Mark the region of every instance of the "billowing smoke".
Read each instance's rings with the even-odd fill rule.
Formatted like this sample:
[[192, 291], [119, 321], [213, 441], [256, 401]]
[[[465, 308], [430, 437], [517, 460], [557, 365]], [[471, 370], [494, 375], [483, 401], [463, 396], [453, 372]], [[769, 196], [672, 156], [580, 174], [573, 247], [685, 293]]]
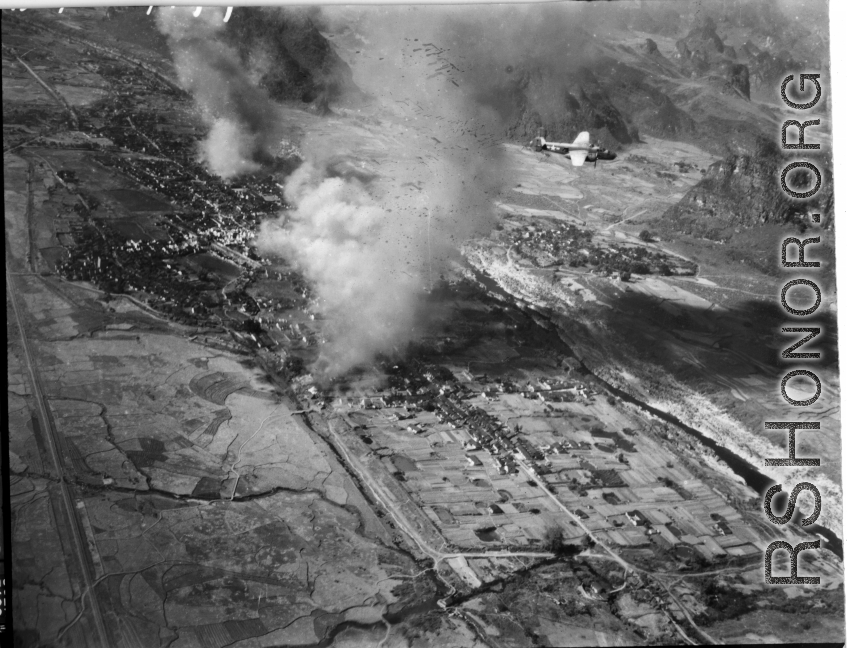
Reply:
[[[604, 51], [604, 30], [649, 27], [676, 33], [698, 3], [669, 7], [664, 1], [591, 6], [587, 3], [552, 3], [548, 5], [325, 7], [309, 14], [353, 71], [353, 83], [371, 99], [335, 97], [336, 125], [314, 120], [299, 147], [308, 161], [286, 181], [286, 198], [295, 208], [263, 226], [257, 242], [264, 255], [283, 256], [299, 268], [314, 287], [319, 309], [327, 320], [317, 371], [335, 376], [381, 352], [391, 352], [419, 334], [418, 322], [424, 289], [432, 285], [468, 237], [487, 234], [497, 220], [496, 197], [509, 186], [509, 171], [500, 143], [533, 134], [536, 125], [544, 125], [552, 135], [571, 136], [588, 127], [596, 137], [601, 127], [621, 142], [627, 142], [627, 129], [591, 75], [583, 73]], [[160, 10], [159, 25], [170, 41], [182, 85], [190, 90], [211, 126], [201, 152], [211, 169], [225, 177], [256, 170], [283, 119], [233, 50], [221, 41], [222, 11], [206, 7], [196, 19], [189, 9]], [[290, 49], [285, 56], [320, 75], [329, 74], [334, 57], [309, 58], [321, 38], [302, 41], [300, 27], [276, 34]]]
[[[368, 105], [354, 104], [371, 118], [368, 138], [354, 146], [340, 133], [322, 137], [310, 133], [300, 147], [309, 161], [287, 181], [286, 198], [296, 209], [263, 227], [257, 240], [261, 253], [289, 258], [314, 286], [320, 311], [328, 318], [321, 359], [311, 370], [335, 376], [379, 353], [400, 349], [419, 333], [423, 290], [437, 281], [468, 237], [486, 235], [497, 221], [496, 197], [508, 186], [508, 171], [500, 145], [508, 138], [510, 109], [502, 109], [511, 99], [500, 94], [514, 91], [517, 66], [567, 58], [557, 69], [573, 68], [590, 55], [574, 13], [543, 8], [461, 7], [344, 7], [323, 7], [320, 17], [335, 46], [353, 69], [353, 82], [372, 99]], [[338, 174], [343, 166], [368, 168], [370, 174]]]
[[[517, 111], [524, 110], [520, 69], [553, 63], [555, 70], [547, 77], [566, 87], [567, 79], [556, 73], [574, 68], [591, 55], [587, 23], [576, 10], [536, 6], [528, 7], [324, 7], [317, 19], [353, 72], [353, 81], [372, 101], [338, 99], [334, 108], [348, 119], [338, 129], [311, 128], [299, 146], [308, 161], [287, 180], [285, 195], [295, 209], [264, 225], [256, 241], [262, 254], [284, 257], [297, 266], [313, 286], [320, 312], [326, 317], [320, 360], [312, 370], [335, 376], [381, 352], [391, 352], [421, 333], [418, 324], [424, 290], [436, 281], [468, 237], [487, 234], [497, 220], [496, 196], [508, 184], [501, 146]], [[255, 86], [235, 51], [220, 40], [222, 12], [206, 8], [196, 19], [188, 9], [160, 11], [159, 25], [169, 38], [182, 85], [190, 90], [212, 126], [203, 148], [204, 159], [215, 172], [227, 177], [255, 169], [281, 120], [263, 92]], [[360, 141], [350, 137], [351, 122], [360, 110], [367, 118]]]
[[[286, 181], [285, 196], [295, 209], [264, 225], [257, 239], [260, 253], [285, 257], [297, 266], [313, 286], [321, 313], [327, 318], [320, 360], [311, 368], [314, 373], [335, 376], [384, 352], [402, 351], [406, 343], [421, 334], [422, 307], [424, 290], [433, 286], [467, 237], [487, 234], [497, 219], [493, 200], [504, 180], [499, 147], [504, 135], [496, 114], [475, 102], [457, 76], [433, 75], [435, 68], [449, 69], [449, 53], [434, 45], [429, 49], [439, 54], [425, 58], [413, 43], [438, 42], [442, 19], [413, 22], [396, 13], [346, 7], [337, 11], [325, 10], [324, 18], [332, 31], [337, 22], [339, 32], [367, 43], [367, 55], [351, 61], [356, 84], [373, 99], [363, 110], [370, 118], [364, 139], [349, 138], [350, 122], [328, 136], [310, 132], [299, 146], [308, 161]], [[356, 48], [346, 48], [335, 39], [336, 46], [347, 56]], [[343, 100], [336, 110], [344, 111]]]
[[257, 171], [262, 164], [272, 159], [271, 151], [278, 131], [279, 117], [276, 107], [264, 91], [252, 82], [236, 51], [221, 40], [221, 33], [225, 27], [223, 7], [205, 7], [198, 17], [193, 16], [193, 7], [168, 8], [162, 7], [157, 12], [157, 24], [161, 32], [167, 36], [181, 86], [191, 94], [211, 130], [200, 146], [200, 157], [212, 172], [226, 178]]
[[285, 189], [286, 198], [296, 204], [296, 209], [288, 214], [289, 222], [285, 228], [276, 223], [266, 223], [259, 238], [261, 251], [279, 253], [296, 262], [309, 280], [320, 300], [320, 308], [328, 318], [322, 357], [316, 369], [326, 374], [335, 375], [406, 339], [414, 324], [417, 300], [423, 286], [419, 276], [399, 267], [397, 245], [398, 232], [387, 211], [376, 203], [358, 180], [326, 176], [326, 170], [308, 161], [289, 177]]

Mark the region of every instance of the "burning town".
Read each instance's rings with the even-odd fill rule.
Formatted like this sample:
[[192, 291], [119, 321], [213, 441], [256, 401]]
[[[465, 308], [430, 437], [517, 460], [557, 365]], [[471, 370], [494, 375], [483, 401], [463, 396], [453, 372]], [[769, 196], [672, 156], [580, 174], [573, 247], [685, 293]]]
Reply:
[[[828, 4], [819, 0], [636, 1], [468, 6], [126, 7], [2, 10], [8, 410], [3, 516], [6, 602], [2, 624], [17, 646], [214, 648], [280, 646], [507, 647], [803, 642], [844, 643], [844, 586]], [[780, 124], [816, 119], [786, 192]], [[791, 74], [820, 81], [820, 101], [803, 114], [804, 90], [779, 93]], [[817, 355], [793, 354], [811, 323], [827, 335], [803, 340]], [[813, 260], [815, 294], [793, 269]], [[799, 248], [799, 261], [787, 266], [785, 240]]]

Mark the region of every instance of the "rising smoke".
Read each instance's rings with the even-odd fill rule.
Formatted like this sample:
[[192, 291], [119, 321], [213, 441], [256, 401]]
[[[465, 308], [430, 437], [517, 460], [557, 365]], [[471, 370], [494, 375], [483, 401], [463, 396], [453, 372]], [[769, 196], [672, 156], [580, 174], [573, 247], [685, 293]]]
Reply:
[[372, 358], [377, 352], [388, 350], [413, 330], [419, 293], [422, 287], [419, 277], [398, 268], [397, 234], [388, 212], [376, 203], [358, 180], [327, 176], [325, 168], [308, 161], [290, 176], [285, 187], [286, 198], [296, 204], [296, 209], [287, 215], [290, 220], [286, 228], [272, 222], [265, 224], [259, 237], [259, 250], [265, 253], [281, 254], [298, 264], [319, 297], [321, 310], [330, 318], [318, 370], [322, 374], [335, 375]]
[[[312, 283], [319, 310], [328, 318], [319, 361], [312, 370], [332, 377], [383, 352], [391, 352], [418, 336], [424, 292], [456, 256], [467, 238], [487, 234], [496, 222], [495, 198], [509, 182], [500, 146], [517, 111], [526, 110], [522, 68], [552, 64], [551, 83], [567, 87], [566, 73], [590, 58], [591, 25], [577, 8], [536, 6], [530, 7], [486, 6], [484, 22], [479, 7], [325, 7], [321, 12], [322, 30], [332, 32], [339, 47], [346, 47], [357, 86], [371, 97], [366, 141], [351, 144], [343, 135], [308, 133], [300, 145], [307, 162], [286, 181], [285, 195], [295, 208], [263, 226], [256, 243], [263, 254], [284, 256]], [[169, 38], [182, 85], [190, 90], [212, 127], [203, 145], [203, 156], [211, 171], [227, 177], [257, 169], [281, 120], [265, 93], [256, 86], [234, 50], [219, 41], [224, 24], [220, 12], [207, 9], [196, 19], [187, 8], [159, 12], [159, 27]], [[339, 163], [369, 167], [369, 174], [338, 174]], [[350, 121], [339, 127], [349, 134]]]
[[[486, 21], [481, 21], [479, 7], [347, 7], [324, 7], [320, 17], [323, 29], [356, 43], [352, 64], [355, 84], [372, 98], [365, 111], [382, 121], [369, 127], [371, 141], [360, 146], [344, 145], [344, 138], [308, 133], [300, 145], [307, 162], [286, 181], [285, 196], [295, 208], [263, 226], [256, 243], [263, 254], [282, 256], [298, 267], [313, 286], [318, 308], [327, 319], [319, 362], [312, 369], [327, 376], [338, 375], [380, 353], [400, 349], [418, 335], [424, 293], [457, 255], [462, 244], [470, 237], [487, 234], [496, 222], [495, 198], [508, 181], [500, 147], [515, 110], [520, 110], [520, 66], [555, 63], [556, 71], [571, 69], [589, 57], [587, 41], [578, 13], [568, 8], [486, 7]], [[209, 169], [225, 178], [256, 170], [268, 153], [266, 146], [281, 125], [279, 114], [234, 50], [221, 42], [222, 11], [206, 9], [196, 19], [188, 9], [164, 9], [159, 12], [159, 27], [168, 37], [182, 84], [189, 90], [211, 126], [201, 150]], [[370, 166], [374, 179], [336, 173], [339, 163]]]
[[[486, 8], [490, 19], [481, 23], [478, 8], [446, 7], [325, 7], [320, 16], [327, 30], [362, 44], [352, 64], [355, 84], [373, 99], [367, 111], [381, 119], [380, 128], [372, 128], [373, 146], [346, 149], [340, 137], [328, 146], [318, 137], [309, 134], [301, 145], [308, 161], [286, 183], [286, 198], [296, 209], [263, 226], [257, 241], [262, 254], [283, 256], [293, 262], [312, 284], [327, 325], [320, 358], [311, 371], [336, 376], [382, 352], [398, 350], [421, 333], [422, 304], [433, 305], [423, 294], [458, 255], [462, 244], [470, 237], [488, 234], [496, 221], [496, 198], [508, 182], [501, 148], [512, 114], [506, 109], [517, 78], [509, 69], [522, 63], [537, 64], [546, 59], [559, 60], [559, 70], [576, 66], [589, 55], [572, 12], [555, 12], [542, 8]], [[333, 176], [340, 159], [352, 164], [371, 163], [378, 177], [371, 182]], [[373, 152], [381, 148], [390, 150], [387, 156]]]
[[[504, 181], [501, 154], [496, 144], [502, 140], [502, 128], [495, 113], [474, 101], [472, 94], [444, 76], [428, 78], [433, 69], [412, 43], [437, 42], [446, 24], [441, 14], [416, 21], [408, 19], [409, 8], [392, 11], [347, 7], [323, 12], [330, 29], [342, 32], [352, 29], [356, 37], [367, 44], [368, 55], [354, 61], [354, 81], [373, 98], [368, 110], [381, 121], [370, 126], [370, 141], [353, 148], [341, 136], [327, 140], [308, 134], [300, 147], [308, 161], [286, 181], [285, 198], [296, 207], [276, 221], [265, 223], [257, 239], [261, 253], [282, 256], [292, 261], [310, 281], [327, 322], [321, 356], [311, 371], [327, 376], [339, 375], [379, 354], [401, 349], [422, 332], [421, 320], [433, 304], [423, 297], [469, 237], [488, 233], [496, 220], [493, 200]], [[375, 171], [373, 179], [361, 174], [338, 174], [339, 167], [356, 168], [364, 164]], [[446, 65], [450, 55], [445, 51], [441, 65]]]
[[213, 173], [228, 178], [257, 171], [262, 165], [272, 159], [271, 148], [278, 138], [279, 117], [277, 108], [264, 91], [252, 82], [236, 51], [221, 41], [221, 32], [225, 27], [223, 7], [205, 7], [199, 16], [193, 16], [193, 9], [185, 7], [170, 8], [162, 7], [156, 12], [157, 27], [168, 39], [181, 86], [190, 92], [211, 130], [200, 146], [201, 159]]
[[[316, 128], [299, 143], [307, 162], [286, 181], [286, 198], [295, 209], [264, 225], [257, 241], [262, 253], [283, 256], [296, 265], [313, 285], [319, 309], [329, 319], [317, 371], [336, 376], [382, 352], [390, 352], [419, 335], [424, 291], [442, 272], [468, 237], [486, 234], [496, 221], [496, 197], [510, 184], [499, 141], [527, 136], [536, 125], [545, 125], [552, 135], [571, 136], [588, 127], [596, 136], [599, 123], [616, 111], [599, 84], [583, 83], [584, 71], [608, 53], [606, 31], [626, 28], [673, 36], [699, 16], [700, 2], [554, 3], [544, 5], [329, 7], [309, 14], [345, 53], [357, 85], [372, 101], [362, 111], [368, 118], [365, 141], [350, 142], [352, 109], [336, 135], [331, 128]], [[225, 27], [220, 9], [206, 8], [198, 18], [188, 9], [162, 9], [158, 14], [159, 27], [168, 37], [182, 86], [190, 91], [211, 128], [200, 153], [210, 170], [226, 178], [256, 170], [270, 158], [268, 144], [277, 141], [282, 114], [252, 79], [258, 75], [220, 37]], [[365, 173], [338, 173], [343, 165], [368, 167]], [[290, 53], [299, 66], [311, 58], [296, 51]], [[739, 11], [755, 2], [727, 2]], [[569, 113], [562, 107], [575, 103], [583, 107]], [[335, 109], [343, 112], [343, 96]]]

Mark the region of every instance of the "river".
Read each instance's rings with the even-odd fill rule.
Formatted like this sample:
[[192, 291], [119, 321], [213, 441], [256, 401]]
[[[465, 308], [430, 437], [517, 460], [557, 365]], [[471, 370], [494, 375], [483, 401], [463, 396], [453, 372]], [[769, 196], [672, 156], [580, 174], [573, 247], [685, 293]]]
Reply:
[[[682, 430], [708, 448], [751, 488], [762, 496], [770, 486], [776, 483], [773, 479], [760, 472], [755, 466], [742, 457], [734, 453], [699, 431], [685, 424], [674, 416], [648, 404], [624, 391], [610, 384], [592, 372], [573, 351], [572, 347], [559, 335], [561, 343], [573, 357], [577, 359], [585, 373], [591, 376], [611, 394]], [[805, 528], [794, 525], [801, 532], [816, 536], [821, 539], [823, 545], [843, 560], [843, 541], [831, 530], [818, 524]], [[501, 288], [494, 280], [480, 272], [476, 268], [472, 268], [475, 276], [492, 297], [517, 307], [516, 298]], [[532, 313], [550, 324], [555, 330], [560, 331], [552, 319], [541, 310], [532, 308]]]

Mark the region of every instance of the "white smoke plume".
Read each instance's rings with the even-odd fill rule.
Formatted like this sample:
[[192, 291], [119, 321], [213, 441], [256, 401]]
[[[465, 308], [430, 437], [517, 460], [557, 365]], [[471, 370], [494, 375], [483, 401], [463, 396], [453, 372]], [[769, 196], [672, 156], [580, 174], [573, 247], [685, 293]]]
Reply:
[[222, 117], [214, 121], [207, 137], [200, 145], [201, 160], [205, 163], [212, 172], [225, 178], [256, 172], [262, 166], [254, 160], [254, 153], [260, 145], [256, 135], [245, 131], [241, 124], [228, 118]]
[[[286, 198], [296, 208], [262, 227], [257, 243], [263, 254], [283, 256], [297, 265], [314, 287], [321, 312], [329, 318], [317, 371], [334, 376], [416, 337], [423, 292], [468, 237], [486, 234], [496, 221], [495, 197], [508, 183], [499, 144], [518, 120], [550, 122], [573, 86], [572, 73], [601, 54], [604, 31], [650, 23], [686, 23], [699, 3], [644, 2], [597, 6], [593, 3], [552, 3], [544, 5], [325, 7], [310, 14], [353, 70], [353, 80], [371, 101], [358, 97], [336, 104], [338, 127], [319, 126], [298, 145], [309, 160], [286, 181]], [[211, 128], [200, 152], [210, 169], [226, 178], [258, 170], [282, 125], [281, 113], [254, 81], [258, 73], [256, 51], [246, 67], [235, 50], [223, 42], [223, 9], [206, 7], [197, 18], [186, 8], [159, 10], [158, 27], [168, 37], [182, 86], [191, 92]], [[364, 174], [338, 172], [343, 166], [368, 168]], [[355, 127], [366, 133], [362, 141], [353, 141], [349, 134]], [[293, 54], [304, 46], [291, 31]]]
[[[320, 357], [311, 372], [334, 377], [381, 354], [399, 350], [422, 333], [423, 304], [424, 290], [434, 284], [468, 236], [486, 234], [497, 220], [493, 200], [503, 182], [498, 142], [504, 138], [494, 112], [480, 107], [466, 91], [442, 76], [431, 77], [434, 67], [411, 45], [416, 38], [423, 42], [436, 41], [444, 26], [441, 13], [429, 20], [409, 21], [405, 15], [374, 8], [323, 10], [329, 29], [344, 34], [350, 29], [367, 44], [368, 56], [351, 61], [355, 81], [373, 100], [362, 111], [372, 117], [365, 143], [345, 140], [346, 125], [326, 139], [313, 132], [300, 145], [308, 161], [286, 181], [285, 199], [296, 207], [276, 222], [266, 223], [256, 240], [261, 253], [289, 258], [311, 283], [327, 321]], [[373, 172], [361, 178], [337, 170], [364, 167]]]
[[223, 7], [205, 7], [198, 17], [193, 15], [193, 8], [183, 7], [172, 8], [162, 7], [156, 13], [157, 27], [168, 39], [181, 86], [191, 94], [210, 130], [200, 147], [200, 156], [211, 172], [226, 178], [257, 171], [262, 164], [272, 159], [271, 150], [277, 139], [279, 121], [278, 110], [265, 91], [254, 84], [235, 50], [223, 42], [221, 37], [225, 24]]
[[[424, 288], [431, 285], [468, 237], [487, 233], [496, 221], [495, 196], [506, 183], [498, 143], [505, 139], [504, 111], [485, 93], [497, 95], [512, 80], [510, 65], [564, 53], [574, 62], [584, 50], [571, 27], [573, 12], [560, 12], [553, 26], [550, 13], [488, 7], [489, 20], [480, 25], [478, 8], [422, 7], [347, 7], [322, 8], [321, 19], [337, 49], [352, 67], [355, 83], [373, 99], [360, 109], [382, 125], [369, 128], [373, 146], [350, 144], [343, 133], [309, 134], [300, 146], [309, 161], [286, 181], [286, 199], [296, 208], [262, 229], [256, 242], [263, 254], [281, 256], [293, 262], [311, 283], [327, 322], [316, 372], [335, 376], [381, 353], [399, 349], [416, 335]], [[267, 97], [250, 80], [250, 74], [233, 50], [220, 42], [224, 23], [217, 12], [205, 10], [197, 19], [187, 10], [161, 11], [160, 27], [169, 37], [182, 82], [212, 121], [210, 134], [203, 146], [204, 158], [215, 172], [228, 176], [249, 171], [258, 163], [256, 153], [275, 125]], [[338, 164], [365, 165], [373, 172], [373, 180], [333, 177]], [[563, 46], [560, 38], [566, 25], [572, 47]]]
[[[320, 20], [338, 51], [352, 67], [355, 83], [373, 100], [357, 107], [382, 124], [369, 129], [375, 146], [349, 144], [342, 133], [309, 133], [300, 146], [309, 161], [288, 179], [284, 193], [295, 209], [261, 229], [256, 243], [263, 254], [283, 257], [294, 263], [310, 281], [327, 321], [319, 361], [312, 371], [336, 376], [380, 353], [399, 349], [421, 332], [418, 324], [424, 288], [431, 286], [468, 237], [487, 234], [496, 221], [495, 198], [506, 182], [498, 143], [505, 139], [504, 113], [494, 99], [511, 80], [511, 65], [564, 53], [574, 62], [584, 50], [572, 27], [573, 11], [556, 14], [512, 8], [487, 7], [484, 25], [478, 7], [323, 7]], [[219, 10], [205, 9], [196, 19], [188, 9], [161, 10], [159, 28], [168, 36], [181, 81], [210, 121], [210, 132], [201, 149], [209, 167], [225, 178], [254, 170], [261, 160], [262, 144], [281, 122], [264, 92], [258, 89], [235, 51], [220, 41], [224, 24]], [[364, 163], [373, 173], [373, 178], [337, 177], [338, 163], [355, 166]], [[571, 44], [561, 42], [564, 28]]]
[[290, 176], [285, 187], [286, 198], [297, 206], [289, 215], [289, 224], [283, 228], [278, 222], [264, 223], [259, 239], [259, 251], [285, 255], [301, 269], [319, 297], [321, 309], [329, 321], [318, 370], [328, 375], [336, 375], [407, 339], [415, 320], [417, 300], [423, 286], [419, 276], [398, 268], [397, 231], [392, 229], [390, 214], [378, 205], [358, 181], [327, 176], [324, 169], [308, 161]]

